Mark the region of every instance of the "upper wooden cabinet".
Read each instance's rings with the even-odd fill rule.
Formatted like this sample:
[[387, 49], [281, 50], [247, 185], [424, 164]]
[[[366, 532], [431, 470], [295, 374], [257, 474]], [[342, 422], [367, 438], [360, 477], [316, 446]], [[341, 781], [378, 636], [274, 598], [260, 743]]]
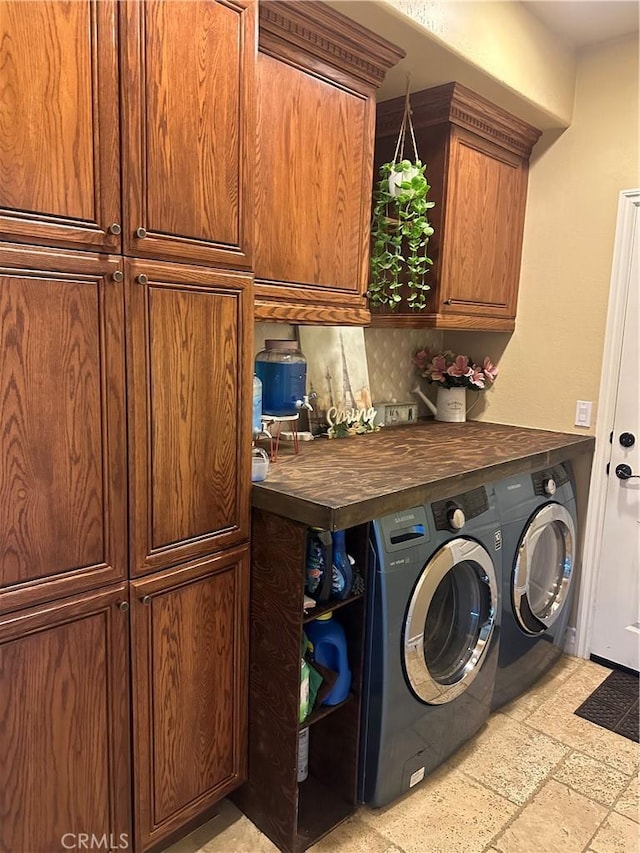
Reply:
[[74, 0], [70, 2], [26, 2], [7, 0], [0, 12], [0, 239], [48, 245], [110, 251], [120, 250], [120, 173], [116, 5], [114, 0]]
[[0, 461], [0, 613], [84, 590], [127, 577], [126, 531], [127, 526], [124, 367], [124, 302], [119, 259], [79, 252], [29, 249], [23, 246], [0, 244], [0, 418], [2, 429]]
[[123, 136], [124, 252], [131, 255], [235, 267], [251, 267], [253, 250], [253, 189], [256, 3], [251, 0], [199, 0], [195, 2], [146, 1], [121, 3]]
[[[403, 301], [398, 309], [376, 308], [371, 323], [377, 326], [427, 326], [436, 328], [512, 331], [515, 324], [530, 152], [540, 135], [539, 131], [457, 83], [452, 83], [411, 95], [412, 115], [419, 155], [427, 167], [426, 174], [432, 188], [428, 197], [437, 204], [428, 217], [436, 230], [429, 243], [429, 255], [434, 262], [427, 279], [431, 287], [427, 308], [420, 312], [411, 312]], [[404, 106], [404, 97], [379, 104], [376, 135], [376, 167], [392, 158]]]
[[[0, 114], [0, 239], [45, 245], [120, 252], [133, 255], [242, 268], [251, 268], [253, 249], [253, 166], [257, 4], [252, 0], [203, 0], [171, 3], [155, 0], [115, 4], [114, 0], [32, 1], [11, 0], [2, 4], [0, 19]], [[123, 77], [118, 79], [118, 50]], [[120, 119], [124, 149], [120, 153]], [[120, 176], [124, 190], [121, 209]]]
[[130, 574], [137, 575], [195, 558], [249, 539], [251, 401], [245, 391], [252, 383], [252, 277], [178, 264], [127, 260], [127, 296], [130, 512]]
[[387, 70], [404, 55], [397, 48], [320, 2], [274, 2], [260, 4], [257, 91], [256, 205], [256, 318], [308, 323], [363, 324], [369, 321], [366, 299], [376, 89]]

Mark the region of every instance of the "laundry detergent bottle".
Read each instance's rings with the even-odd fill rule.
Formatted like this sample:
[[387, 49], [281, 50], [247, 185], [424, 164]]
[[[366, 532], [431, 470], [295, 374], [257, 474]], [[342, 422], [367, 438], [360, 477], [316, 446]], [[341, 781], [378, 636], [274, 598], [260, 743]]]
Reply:
[[337, 679], [330, 691], [323, 700], [322, 704], [335, 705], [345, 700], [348, 696], [351, 683], [351, 674], [348, 661], [346, 636], [343, 626], [332, 618], [332, 613], [325, 613], [306, 625], [305, 632], [313, 647], [313, 659], [319, 664], [337, 673]]

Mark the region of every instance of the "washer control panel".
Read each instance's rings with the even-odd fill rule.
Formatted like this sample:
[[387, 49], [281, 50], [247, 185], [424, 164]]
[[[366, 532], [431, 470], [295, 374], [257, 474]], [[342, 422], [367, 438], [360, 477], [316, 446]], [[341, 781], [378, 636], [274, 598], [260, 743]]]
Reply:
[[466, 522], [466, 517], [464, 511], [454, 503], [452, 503], [448, 510], [447, 515], [449, 529], [456, 531], [462, 529], [462, 528]]
[[432, 506], [436, 530], [460, 530], [467, 521], [482, 514], [489, 509], [489, 502], [486, 489], [484, 486], [465, 493], [445, 500], [434, 502]]
[[534, 488], [534, 493], [539, 496], [551, 496], [555, 494], [557, 488], [569, 482], [569, 476], [567, 470], [564, 465], [560, 464], [551, 468], [532, 474], [532, 480]]

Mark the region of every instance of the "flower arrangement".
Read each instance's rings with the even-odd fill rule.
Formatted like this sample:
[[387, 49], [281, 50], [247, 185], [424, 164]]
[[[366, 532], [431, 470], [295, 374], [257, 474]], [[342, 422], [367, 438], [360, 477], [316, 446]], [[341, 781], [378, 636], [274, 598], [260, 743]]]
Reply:
[[444, 388], [453, 388], [462, 387], [477, 390], [481, 390], [494, 381], [498, 374], [498, 368], [493, 365], [488, 356], [484, 358], [482, 365], [476, 364], [468, 355], [455, 355], [452, 351], [434, 352], [424, 347], [414, 355], [412, 360], [420, 372], [421, 376], [429, 382]]

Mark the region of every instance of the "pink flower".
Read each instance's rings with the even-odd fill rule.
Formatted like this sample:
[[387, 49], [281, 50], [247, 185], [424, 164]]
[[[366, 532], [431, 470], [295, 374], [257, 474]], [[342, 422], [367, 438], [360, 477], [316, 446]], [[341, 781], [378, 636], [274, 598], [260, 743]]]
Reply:
[[472, 374], [469, 379], [473, 386], [482, 389], [485, 387], [485, 377], [483, 369], [478, 366], [479, 365], [474, 364], [472, 368]]
[[427, 369], [429, 378], [433, 381], [444, 381], [447, 370], [446, 359], [441, 355], [436, 355]]
[[498, 368], [493, 365], [489, 357], [485, 357], [483, 364], [483, 371], [485, 379], [489, 382], [493, 382], [498, 374]]
[[413, 363], [422, 371], [426, 369], [431, 357], [430, 353], [428, 349], [423, 349], [418, 351], [412, 359]]
[[463, 377], [471, 376], [473, 372], [471, 367], [469, 365], [469, 358], [466, 356], [460, 355], [455, 358], [453, 363], [447, 368], [447, 372], [450, 376]]
[[489, 357], [485, 358], [481, 365], [476, 363], [469, 355], [457, 355], [449, 350], [438, 352], [427, 347], [423, 347], [412, 356], [412, 361], [424, 379], [445, 388], [466, 387], [477, 391], [485, 389], [488, 383], [492, 383], [498, 374], [498, 369], [492, 363]]

